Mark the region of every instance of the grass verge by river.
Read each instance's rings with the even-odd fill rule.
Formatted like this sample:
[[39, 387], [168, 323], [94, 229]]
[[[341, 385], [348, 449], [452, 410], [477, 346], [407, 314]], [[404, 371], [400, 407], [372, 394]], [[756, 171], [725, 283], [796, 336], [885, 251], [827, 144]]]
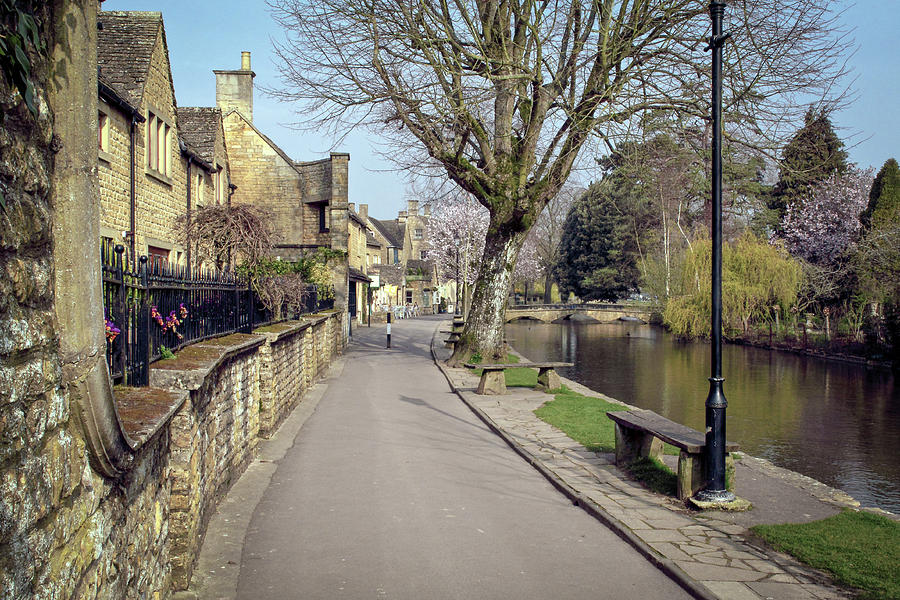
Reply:
[[865, 512], [846, 510], [839, 514], [823, 520], [801, 524], [765, 525], [754, 526], [751, 530], [777, 549], [791, 554], [800, 560], [814, 567], [828, 571], [843, 583], [865, 591], [864, 598], [879, 600], [900, 599], [900, 524], [882, 516]]
[[[777, 549], [789, 553], [811, 566], [831, 572], [842, 583], [863, 590], [866, 598], [876, 600], [900, 599], [900, 575], [896, 567], [900, 564], [900, 524], [881, 516], [863, 512], [846, 511], [831, 518], [811, 523], [756, 526], [751, 530]], [[615, 448], [614, 425], [605, 412], [623, 410], [621, 405], [576, 393], [565, 387], [554, 391], [554, 398], [535, 411], [536, 416], [558, 428], [593, 452], [613, 452]], [[630, 465], [631, 474], [651, 489], [662, 494], [675, 495], [676, 477], [665, 465], [645, 460]], [[666, 452], [678, 453], [676, 448], [666, 445]]]

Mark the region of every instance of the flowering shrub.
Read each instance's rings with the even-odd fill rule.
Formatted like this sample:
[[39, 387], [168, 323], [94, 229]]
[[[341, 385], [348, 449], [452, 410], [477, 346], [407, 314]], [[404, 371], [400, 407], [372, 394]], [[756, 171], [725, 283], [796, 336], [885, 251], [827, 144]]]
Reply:
[[163, 318], [156, 305], [151, 306], [151, 317], [164, 332], [170, 330], [176, 335], [179, 340], [183, 339], [183, 335], [176, 330], [188, 316], [189, 312], [184, 303], [180, 303], [178, 311], [172, 310], [167, 318]]
[[105, 320], [105, 332], [107, 343], [113, 343], [116, 338], [121, 332], [121, 331], [110, 318], [106, 317]]

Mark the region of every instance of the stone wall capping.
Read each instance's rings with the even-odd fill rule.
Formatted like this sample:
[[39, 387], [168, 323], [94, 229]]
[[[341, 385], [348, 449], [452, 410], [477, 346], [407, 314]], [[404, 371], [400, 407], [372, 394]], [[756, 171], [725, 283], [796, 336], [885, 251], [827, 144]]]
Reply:
[[200, 388], [211, 374], [223, 363], [234, 356], [246, 352], [264, 344], [267, 336], [237, 333], [190, 345], [176, 353], [175, 358], [157, 361], [150, 368], [150, 385], [156, 387], [170, 389], [181, 389], [194, 391]]
[[176, 390], [147, 387], [140, 388], [120, 386], [114, 389], [114, 394], [119, 415], [123, 429], [132, 442], [132, 450], [137, 451], [161, 431], [171, 418], [181, 407], [189, 397], [189, 390]]
[[310, 327], [315, 324], [309, 320], [289, 320], [259, 328], [254, 330], [253, 333], [259, 335], [265, 335], [268, 339], [270, 343], [274, 342]]

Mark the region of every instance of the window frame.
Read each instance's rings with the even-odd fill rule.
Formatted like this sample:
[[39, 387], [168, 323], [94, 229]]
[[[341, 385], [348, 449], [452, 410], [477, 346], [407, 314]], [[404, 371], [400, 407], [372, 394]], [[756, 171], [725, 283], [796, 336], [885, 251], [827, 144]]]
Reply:
[[147, 118], [145, 124], [146, 133], [145, 158], [145, 173], [158, 179], [172, 186], [172, 154], [171, 149], [174, 132], [171, 121], [162, 115], [151, 106], [147, 111]]

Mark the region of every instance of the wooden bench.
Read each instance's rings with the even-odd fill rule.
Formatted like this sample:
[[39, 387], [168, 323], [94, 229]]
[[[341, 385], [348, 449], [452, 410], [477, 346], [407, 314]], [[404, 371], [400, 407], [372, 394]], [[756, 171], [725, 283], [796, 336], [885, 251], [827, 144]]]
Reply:
[[[689, 498], [697, 492], [705, 482], [705, 468], [704, 451], [706, 440], [703, 434], [686, 426], [672, 421], [650, 410], [636, 409], [637, 410], [608, 412], [606, 416], [615, 422], [616, 465], [626, 466], [640, 458], [647, 457], [659, 458], [663, 448], [663, 441], [680, 448], [677, 472], [677, 497], [682, 500]], [[729, 453], [739, 449], [738, 443], [726, 442], [726, 472], [734, 469], [733, 460]]]
[[518, 363], [486, 364], [465, 363], [465, 367], [484, 370], [475, 393], [485, 395], [502, 395], [507, 393], [504, 371], [508, 368], [538, 368], [538, 376], [536, 389], [545, 390], [555, 389], [561, 386], [561, 381], [554, 369], [564, 367], [571, 367], [574, 363], [560, 362], [547, 362], [541, 363], [522, 362]]
[[460, 336], [459, 332], [454, 331], [449, 333], [449, 337], [444, 340], [446, 347], [455, 348], [455, 344], [459, 341]]

